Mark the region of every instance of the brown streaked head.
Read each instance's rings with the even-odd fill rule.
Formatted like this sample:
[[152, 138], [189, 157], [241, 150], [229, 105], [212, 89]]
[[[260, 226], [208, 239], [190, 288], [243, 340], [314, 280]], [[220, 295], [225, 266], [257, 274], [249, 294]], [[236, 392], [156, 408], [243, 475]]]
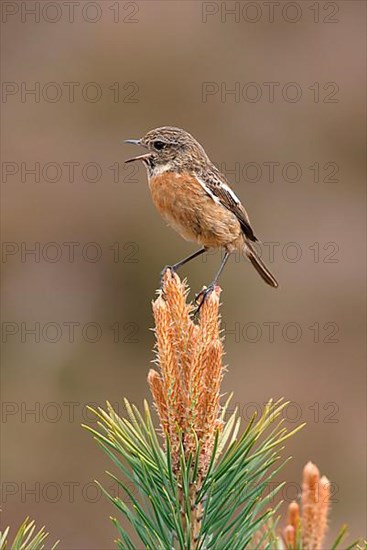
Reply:
[[178, 171], [182, 169], [189, 168], [194, 164], [206, 162], [209, 160], [202, 146], [186, 131], [178, 128], [166, 126], [150, 130], [144, 137], [139, 140], [126, 140], [126, 143], [130, 143], [140, 145], [146, 148], [148, 152], [142, 155], [129, 159], [124, 162], [132, 162], [141, 159], [152, 172], [157, 167], [167, 166], [167, 169], [172, 169]]

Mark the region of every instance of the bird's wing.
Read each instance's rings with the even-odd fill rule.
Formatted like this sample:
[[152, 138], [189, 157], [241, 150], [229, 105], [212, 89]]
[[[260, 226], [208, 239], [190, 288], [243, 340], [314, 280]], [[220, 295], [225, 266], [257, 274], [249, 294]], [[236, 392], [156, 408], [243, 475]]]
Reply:
[[211, 171], [207, 171], [198, 178], [200, 183], [209, 196], [216, 202], [221, 204], [226, 208], [235, 214], [241, 225], [243, 231], [247, 238], [254, 242], [258, 240], [254, 233], [247, 213], [241, 202], [224, 178], [224, 177], [214, 166]]

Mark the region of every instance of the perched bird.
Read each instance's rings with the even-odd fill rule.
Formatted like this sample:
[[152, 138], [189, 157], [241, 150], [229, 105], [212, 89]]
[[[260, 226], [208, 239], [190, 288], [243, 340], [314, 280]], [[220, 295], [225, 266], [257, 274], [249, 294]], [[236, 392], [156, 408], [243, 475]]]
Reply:
[[124, 162], [142, 161], [147, 169], [148, 180], [153, 202], [161, 215], [184, 239], [199, 243], [202, 248], [168, 268], [175, 271], [184, 264], [197, 257], [209, 249], [224, 249], [225, 253], [219, 269], [212, 283], [201, 293], [202, 297], [201, 306], [207, 294], [213, 290], [231, 253], [237, 250], [245, 253], [251, 263], [266, 283], [273, 287], [278, 287], [278, 283], [259, 257], [253, 245], [257, 240], [245, 209], [224, 176], [209, 159], [203, 147], [187, 132], [178, 128], [166, 126], [151, 130], [143, 138], [136, 140], [128, 140], [124, 142], [143, 146], [148, 152]]

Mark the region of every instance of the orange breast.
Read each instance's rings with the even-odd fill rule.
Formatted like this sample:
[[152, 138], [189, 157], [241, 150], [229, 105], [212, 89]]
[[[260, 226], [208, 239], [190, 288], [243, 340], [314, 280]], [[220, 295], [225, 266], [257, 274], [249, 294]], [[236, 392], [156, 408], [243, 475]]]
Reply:
[[186, 240], [195, 241], [205, 246], [216, 247], [224, 246], [238, 238], [241, 232], [240, 225], [235, 215], [223, 206], [213, 201], [195, 178], [189, 174], [176, 174], [172, 172], [165, 172], [164, 174], [151, 178], [149, 184], [153, 201], [159, 212], [172, 228], [176, 230]]

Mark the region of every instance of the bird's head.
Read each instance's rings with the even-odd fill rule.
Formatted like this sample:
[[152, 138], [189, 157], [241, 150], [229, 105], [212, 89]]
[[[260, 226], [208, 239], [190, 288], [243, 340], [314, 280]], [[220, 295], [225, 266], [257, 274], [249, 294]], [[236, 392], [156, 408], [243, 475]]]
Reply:
[[164, 171], [171, 170], [178, 171], [189, 168], [193, 165], [208, 160], [205, 152], [201, 145], [187, 132], [178, 128], [166, 126], [151, 130], [143, 138], [136, 140], [126, 140], [126, 143], [130, 143], [142, 146], [149, 151], [145, 154], [129, 159], [124, 162], [131, 162], [139, 160], [143, 161], [152, 175], [157, 171]]

